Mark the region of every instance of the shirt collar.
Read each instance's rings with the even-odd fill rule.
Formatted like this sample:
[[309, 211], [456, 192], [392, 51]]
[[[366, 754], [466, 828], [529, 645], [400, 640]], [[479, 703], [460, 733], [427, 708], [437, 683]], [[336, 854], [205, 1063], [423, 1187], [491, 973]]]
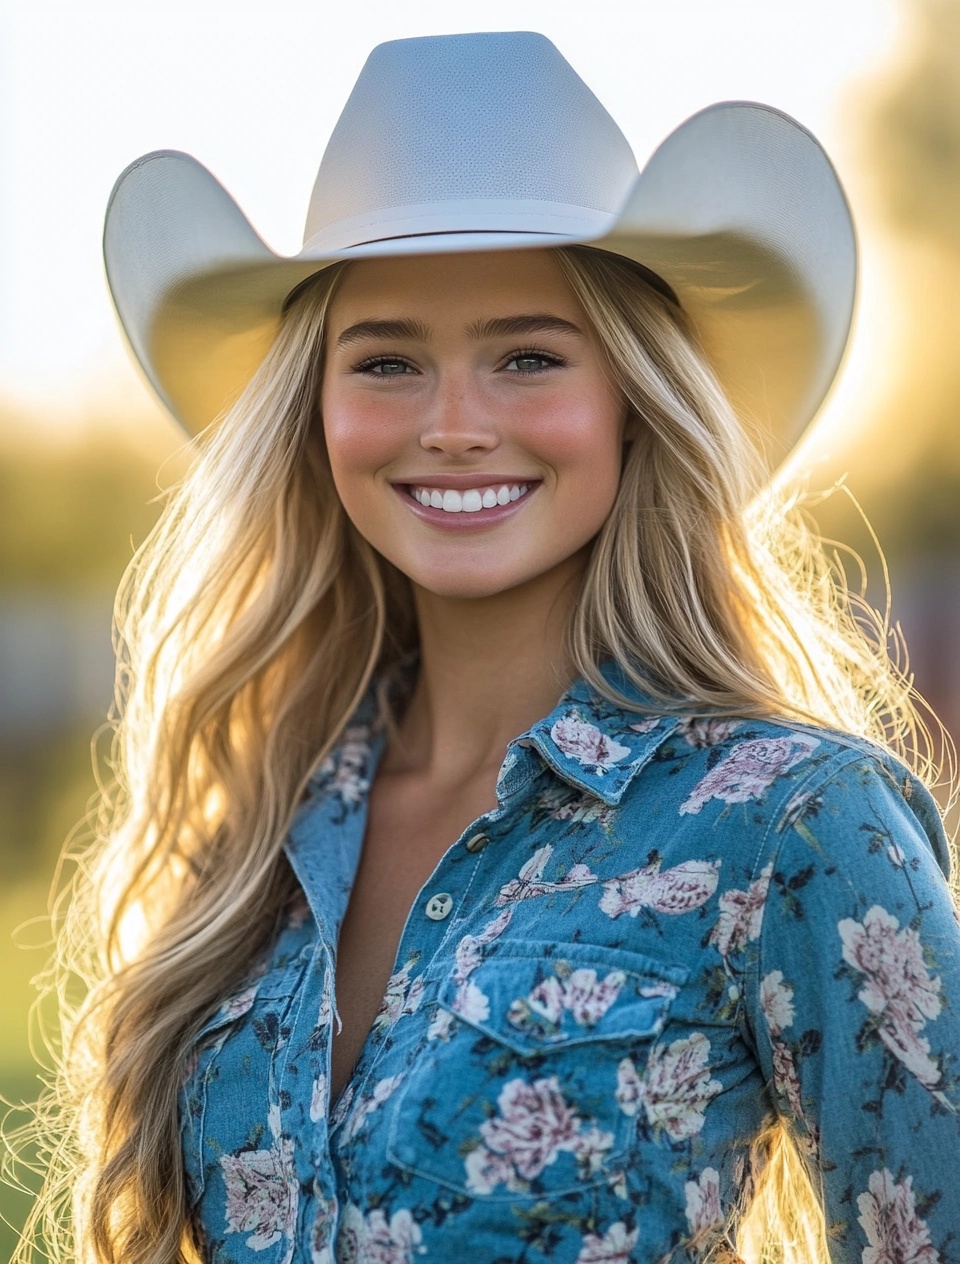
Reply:
[[565, 781], [611, 805], [619, 803], [629, 784], [681, 722], [678, 716], [658, 713], [656, 703], [629, 681], [620, 668], [607, 664], [601, 670], [605, 679], [617, 693], [642, 709], [634, 712], [605, 698], [581, 678], [568, 689], [551, 713], [508, 747], [519, 746], [533, 747], [547, 766]]

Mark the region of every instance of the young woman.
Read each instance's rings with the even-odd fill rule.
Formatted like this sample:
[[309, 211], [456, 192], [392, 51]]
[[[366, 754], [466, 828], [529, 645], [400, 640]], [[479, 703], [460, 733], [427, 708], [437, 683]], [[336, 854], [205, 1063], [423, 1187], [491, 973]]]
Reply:
[[70, 933], [86, 932], [91, 991], [67, 1027], [64, 1100], [75, 1111], [59, 1168], [72, 1192], [78, 1258], [112, 1264], [478, 1261], [648, 1262], [747, 1255], [863, 1264], [947, 1264], [960, 1245], [960, 1193], [944, 1159], [960, 1155], [960, 937], [947, 884], [948, 850], [922, 759], [906, 767], [916, 722], [907, 687], [855, 621], [825, 566], [766, 485], [755, 439], [776, 454], [809, 420], [835, 372], [849, 326], [854, 260], [846, 206], [822, 150], [799, 126], [763, 106], [718, 106], [684, 123], [638, 175], [617, 127], [545, 39], [526, 34], [400, 41], [374, 51], [331, 140], [312, 200], [304, 253], [289, 261], [270, 254], [211, 176], [185, 155], [150, 155], [120, 178], [107, 219], [107, 265], [119, 312], [144, 370], [175, 413], [194, 429], [225, 409], [126, 581], [119, 608], [121, 702], [112, 820], [76, 894]]

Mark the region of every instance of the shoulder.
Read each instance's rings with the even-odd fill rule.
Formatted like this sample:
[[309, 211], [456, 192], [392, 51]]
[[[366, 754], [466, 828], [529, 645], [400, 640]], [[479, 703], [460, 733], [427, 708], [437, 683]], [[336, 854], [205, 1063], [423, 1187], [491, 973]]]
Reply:
[[918, 846], [926, 850], [945, 874], [949, 871], [949, 850], [937, 804], [923, 783], [891, 752], [868, 740], [832, 729], [783, 722], [736, 718], [708, 719], [688, 715], [661, 727], [656, 747], [623, 796], [621, 804], [625, 819], [635, 816], [669, 819], [674, 830], [707, 836], [753, 877], [775, 859], [787, 838], [815, 831], [819, 842], [838, 862], [858, 856], [865, 835], [888, 838], [890, 848]]

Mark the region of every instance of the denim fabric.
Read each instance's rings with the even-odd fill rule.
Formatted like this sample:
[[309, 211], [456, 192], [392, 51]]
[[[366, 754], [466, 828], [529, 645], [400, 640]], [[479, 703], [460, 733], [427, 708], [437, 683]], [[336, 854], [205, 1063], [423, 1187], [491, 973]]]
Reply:
[[208, 1260], [238, 1264], [411, 1264], [416, 1260], [580, 1264], [702, 1258], [754, 1178], [750, 1144], [776, 1115], [786, 1121], [824, 1204], [833, 1260], [854, 1264], [946, 1264], [960, 1260], [960, 936], [944, 878], [949, 863], [942, 827], [930, 795], [899, 763], [867, 742], [823, 730], [752, 721], [643, 716], [603, 701], [581, 682], [568, 691], [551, 714], [509, 745], [498, 783], [498, 808], [474, 822], [448, 849], [409, 912], [387, 992], [349, 1084], [336, 1103], [328, 1098], [335, 948], [361, 850], [368, 790], [383, 744], [364, 706], [312, 782], [285, 847], [304, 894], [263, 962], [202, 1030], [180, 1101], [187, 1184]]

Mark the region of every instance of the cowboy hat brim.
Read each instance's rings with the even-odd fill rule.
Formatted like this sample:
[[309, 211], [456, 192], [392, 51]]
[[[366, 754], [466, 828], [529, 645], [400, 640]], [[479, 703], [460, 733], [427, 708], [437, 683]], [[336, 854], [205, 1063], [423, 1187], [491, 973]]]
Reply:
[[668, 282], [692, 322], [721, 386], [773, 466], [781, 462], [815, 414], [837, 373], [849, 335], [856, 289], [857, 250], [850, 212], [834, 168], [816, 139], [788, 115], [756, 102], [720, 102], [688, 118], [655, 149], [617, 213], [547, 203], [482, 200], [393, 208], [326, 227], [290, 258], [270, 251], [222, 185], [193, 157], [169, 150], [149, 154], [130, 165], [116, 181], [108, 206], [104, 235], [106, 274], [122, 327], [147, 378], [168, 409], [193, 434], [204, 428], [239, 398], [276, 336], [285, 298], [301, 281], [340, 260], [587, 244], [615, 252], [643, 264]]

